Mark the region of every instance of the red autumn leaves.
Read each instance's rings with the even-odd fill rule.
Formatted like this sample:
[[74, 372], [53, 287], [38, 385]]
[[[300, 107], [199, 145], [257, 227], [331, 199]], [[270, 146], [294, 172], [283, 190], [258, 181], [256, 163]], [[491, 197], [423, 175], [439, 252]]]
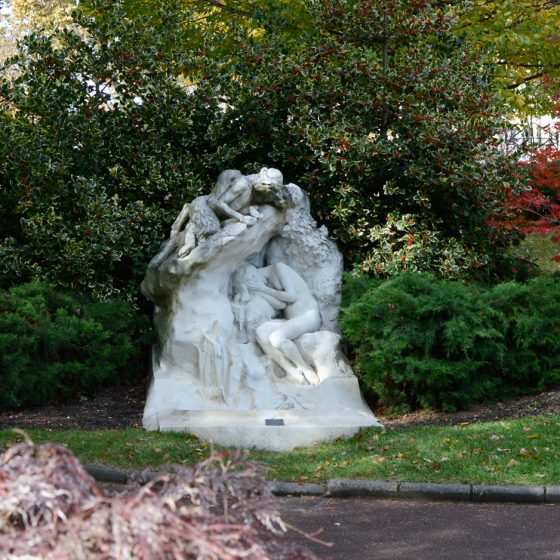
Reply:
[[[506, 198], [500, 214], [489, 220], [489, 224], [504, 232], [518, 231], [521, 235], [532, 234], [551, 236], [551, 240], [557, 243], [560, 242], [560, 151], [551, 145], [544, 148], [533, 151], [528, 162], [520, 162], [520, 166], [525, 167], [529, 174], [529, 183], [530, 189], [519, 193], [515, 193], [506, 188]], [[560, 253], [552, 259], [560, 263]]]

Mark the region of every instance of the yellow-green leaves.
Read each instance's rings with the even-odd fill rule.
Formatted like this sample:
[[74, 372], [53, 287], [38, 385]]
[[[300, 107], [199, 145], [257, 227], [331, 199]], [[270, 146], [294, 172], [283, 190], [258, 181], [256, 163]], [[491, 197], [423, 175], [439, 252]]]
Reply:
[[554, 80], [560, 80], [560, 4], [543, 0], [497, 0], [490, 2], [480, 0], [468, 4], [467, 9], [460, 14], [457, 27], [457, 33], [465, 33], [477, 49], [491, 49], [494, 53], [496, 69], [496, 78], [501, 85], [504, 98], [508, 101], [513, 112], [525, 114], [545, 112], [550, 108], [552, 91], [543, 84], [543, 77], [548, 76]]

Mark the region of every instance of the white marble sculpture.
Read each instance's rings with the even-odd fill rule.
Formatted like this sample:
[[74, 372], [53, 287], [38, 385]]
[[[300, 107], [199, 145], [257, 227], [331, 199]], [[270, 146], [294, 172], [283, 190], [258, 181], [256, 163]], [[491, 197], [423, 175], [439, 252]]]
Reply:
[[153, 351], [153, 376], [144, 412], [144, 428], [151, 430], [186, 431], [224, 445], [283, 450], [355, 433], [360, 427], [380, 425], [361, 398], [357, 381], [340, 350], [337, 320], [343, 259], [324, 228], [317, 228], [310, 214], [307, 194], [295, 184], [284, 184], [279, 170], [263, 168], [258, 174], [246, 176], [235, 170], [222, 171], [209, 195], [202, 196], [185, 205], [171, 229], [170, 237], [150, 263], [141, 289], [155, 305], [154, 321], [158, 339]]

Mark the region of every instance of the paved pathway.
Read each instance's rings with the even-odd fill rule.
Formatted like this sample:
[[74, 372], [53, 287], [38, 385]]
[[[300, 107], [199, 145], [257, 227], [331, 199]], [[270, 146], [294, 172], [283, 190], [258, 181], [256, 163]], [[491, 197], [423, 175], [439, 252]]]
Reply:
[[560, 560], [560, 505], [479, 504], [469, 503], [385, 500], [360, 498], [342, 499], [303, 497], [281, 498], [283, 517], [287, 522], [307, 532], [313, 532], [322, 527], [324, 531], [318, 536], [335, 544], [331, 549], [307, 542], [302, 538], [295, 538], [299, 543], [307, 545], [321, 557], [339, 560]]

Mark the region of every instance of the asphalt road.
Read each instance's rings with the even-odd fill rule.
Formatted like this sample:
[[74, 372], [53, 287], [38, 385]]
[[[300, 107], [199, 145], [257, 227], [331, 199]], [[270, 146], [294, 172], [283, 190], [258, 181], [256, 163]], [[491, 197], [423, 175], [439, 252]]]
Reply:
[[473, 503], [383, 500], [360, 498], [355, 499], [298, 497], [280, 498], [284, 521], [308, 533], [323, 529], [318, 537], [334, 544], [329, 548], [307, 541], [304, 537], [292, 534], [287, 537], [309, 547], [320, 557], [337, 560], [560, 560], [560, 505], [477, 504]]

